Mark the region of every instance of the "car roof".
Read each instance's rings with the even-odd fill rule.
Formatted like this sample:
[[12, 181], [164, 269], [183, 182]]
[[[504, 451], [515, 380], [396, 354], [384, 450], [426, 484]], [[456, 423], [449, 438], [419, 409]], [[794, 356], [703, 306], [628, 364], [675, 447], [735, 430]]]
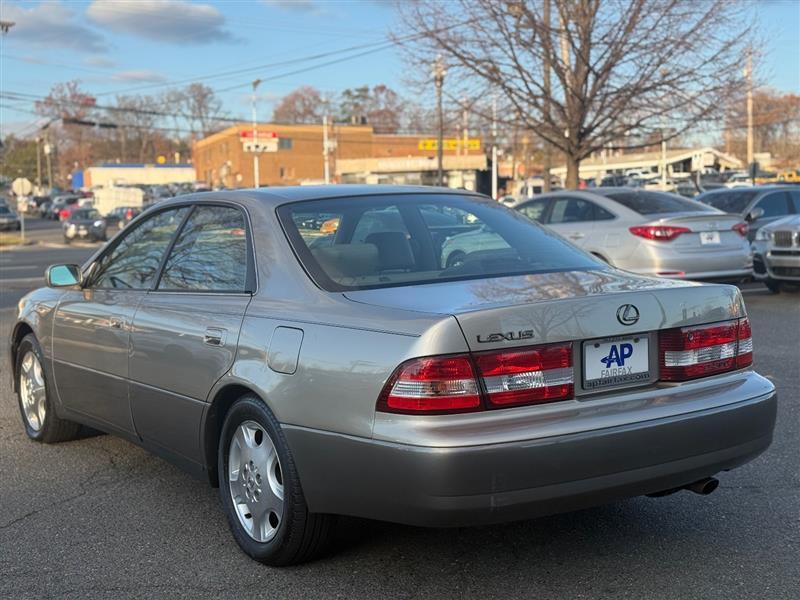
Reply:
[[348, 197], [409, 194], [452, 195], [466, 195], [484, 199], [489, 197], [468, 190], [428, 186], [422, 186], [337, 184], [333, 185], [298, 186], [276, 187], [239, 190], [223, 190], [211, 192], [201, 192], [179, 196], [158, 202], [159, 207], [180, 203], [204, 200], [234, 200], [246, 205], [252, 204], [265, 205], [276, 207], [291, 202], [310, 200], [332, 199]]
[[714, 195], [747, 191], [751, 191], [760, 193], [763, 192], [798, 189], [800, 189], [794, 185], [785, 185], [776, 184], [772, 185], [762, 185], [742, 187], [724, 188], [720, 188], [706, 191], [703, 195]]

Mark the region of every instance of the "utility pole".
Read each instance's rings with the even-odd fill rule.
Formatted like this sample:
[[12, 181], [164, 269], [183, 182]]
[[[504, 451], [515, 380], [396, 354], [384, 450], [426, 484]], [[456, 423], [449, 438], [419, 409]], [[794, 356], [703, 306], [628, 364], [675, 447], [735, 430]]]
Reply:
[[[543, 71], [544, 113], [544, 121], [549, 123], [551, 114], [550, 108], [551, 90], [551, 59], [550, 52], [546, 50], [544, 58]], [[543, 192], [547, 193], [551, 191], [552, 147], [548, 141], [544, 139], [543, 172]], [[544, 0], [543, 5], [543, 13], [544, 31], [550, 41], [550, 28], [551, 18], [550, 16], [551, 4], [550, 0]], [[547, 48], [551, 47], [548, 43]]]
[[433, 65], [433, 73], [437, 99], [438, 136], [437, 137], [437, 186], [443, 186], [443, 136], [444, 130], [442, 100], [442, 91], [444, 78], [446, 73], [446, 69], [442, 60], [441, 56], [438, 56]]
[[253, 149], [254, 188], [260, 188], [259, 159], [258, 134], [257, 131], [257, 115], [256, 102], [257, 98], [256, 93], [257, 88], [261, 81], [260, 79], [257, 79], [252, 82], [252, 125]]
[[49, 142], [49, 130], [46, 135], [45, 141], [43, 149], [45, 155], [46, 161], [47, 170], [48, 178], [48, 191], [51, 191], [53, 187], [52, 159], [51, 158], [52, 148]]
[[661, 185], [662, 191], [666, 191], [667, 185], [666, 181], [667, 161], [667, 154], [666, 156], [667, 146], [665, 132], [665, 124], [663, 114], [661, 120]]
[[753, 92], [752, 69], [752, 48], [748, 52], [747, 65], [745, 69], [745, 76], [747, 79], [747, 158], [748, 168], [751, 175], [752, 183], [755, 184], [754, 151], [753, 124]]
[[496, 201], [498, 198], [498, 187], [497, 140], [497, 99], [496, 94], [494, 94], [492, 104], [492, 198]]
[[330, 170], [328, 156], [329, 151], [328, 128], [328, 117], [326, 113], [323, 117], [323, 148], [324, 170], [324, 182], [326, 185], [330, 183]]
[[37, 193], [40, 194], [42, 193], [41, 166], [42, 168], [41, 159], [41, 137], [37, 135], [36, 139], [37, 157], [37, 177], [36, 181], [37, 189]]
[[464, 100], [463, 121], [463, 153], [465, 156], [468, 155], [468, 149], [469, 127], [469, 110], [466, 97]]

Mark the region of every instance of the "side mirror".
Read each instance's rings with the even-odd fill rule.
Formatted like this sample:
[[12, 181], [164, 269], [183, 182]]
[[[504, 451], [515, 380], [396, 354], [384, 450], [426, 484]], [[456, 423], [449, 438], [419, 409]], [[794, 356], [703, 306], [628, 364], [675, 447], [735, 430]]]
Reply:
[[746, 217], [747, 222], [752, 222], [760, 218], [764, 215], [765, 211], [762, 207], [755, 207], [750, 211]]
[[75, 286], [81, 284], [83, 280], [82, 274], [80, 269], [77, 265], [71, 264], [65, 265], [54, 265], [49, 267], [46, 271], [45, 277], [48, 287], [58, 288]]

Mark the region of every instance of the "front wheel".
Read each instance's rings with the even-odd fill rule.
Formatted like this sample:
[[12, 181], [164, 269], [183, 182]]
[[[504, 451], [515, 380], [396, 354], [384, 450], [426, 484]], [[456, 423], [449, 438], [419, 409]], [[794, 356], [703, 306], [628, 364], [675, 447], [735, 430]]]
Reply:
[[767, 278], [764, 282], [765, 286], [773, 293], [780, 293], [781, 289], [781, 282], [770, 278]]
[[19, 406], [27, 436], [33, 440], [48, 443], [53, 443], [75, 439], [79, 436], [80, 428], [78, 424], [57, 417], [49, 392], [42, 351], [35, 336], [30, 333], [22, 340], [17, 349], [16, 374]]
[[242, 550], [257, 561], [273, 566], [286, 566], [311, 560], [323, 552], [332, 534], [334, 516], [309, 513], [295, 465], [279, 423], [264, 403], [255, 395], [245, 395], [234, 403], [224, 420], [218, 450], [218, 471], [221, 500], [234, 537]]

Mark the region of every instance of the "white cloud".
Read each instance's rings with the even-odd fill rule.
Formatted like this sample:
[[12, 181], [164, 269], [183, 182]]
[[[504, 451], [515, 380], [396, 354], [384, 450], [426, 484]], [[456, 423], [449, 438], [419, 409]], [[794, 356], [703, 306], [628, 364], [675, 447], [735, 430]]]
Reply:
[[145, 69], [140, 70], [129, 70], [117, 72], [111, 78], [118, 81], [139, 82], [150, 82], [159, 83], [167, 81], [167, 77], [157, 72]]
[[85, 58], [83, 61], [85, 65], [103, 68], [112, 68], [116, 67], [116, 62], [110, 59], [100, 56], [93, 56]]
[[326, 10], [318, 0], [262, 0], [266, 5], [272, 7], [287, 11], [298, 13], [304, 13], [309, 15], [316, 16], [327, 14]]
[[75, 19], [76, 14], [58, 1], [53, 2], [43, 2], [29, 9], [3, 2], [3, 20], [15, 22], [14, 26], [6, 36], [8, 42], [24, 42], [32, 48], [63, 48], [84, 52], [105, 52], [108, 48], [103, 36]]
[[228, 41], [235, 39], [224, 27], [225, 21], [224, 17], [214, 6], [180, 0], [138, 0], [134, 3], [117, 0], [94, 0], [87, 10], [87, 16], [96, 23], [118, 33], [125, 33], [161, 42], [184, 44], [203, 44], [218, 41]]

